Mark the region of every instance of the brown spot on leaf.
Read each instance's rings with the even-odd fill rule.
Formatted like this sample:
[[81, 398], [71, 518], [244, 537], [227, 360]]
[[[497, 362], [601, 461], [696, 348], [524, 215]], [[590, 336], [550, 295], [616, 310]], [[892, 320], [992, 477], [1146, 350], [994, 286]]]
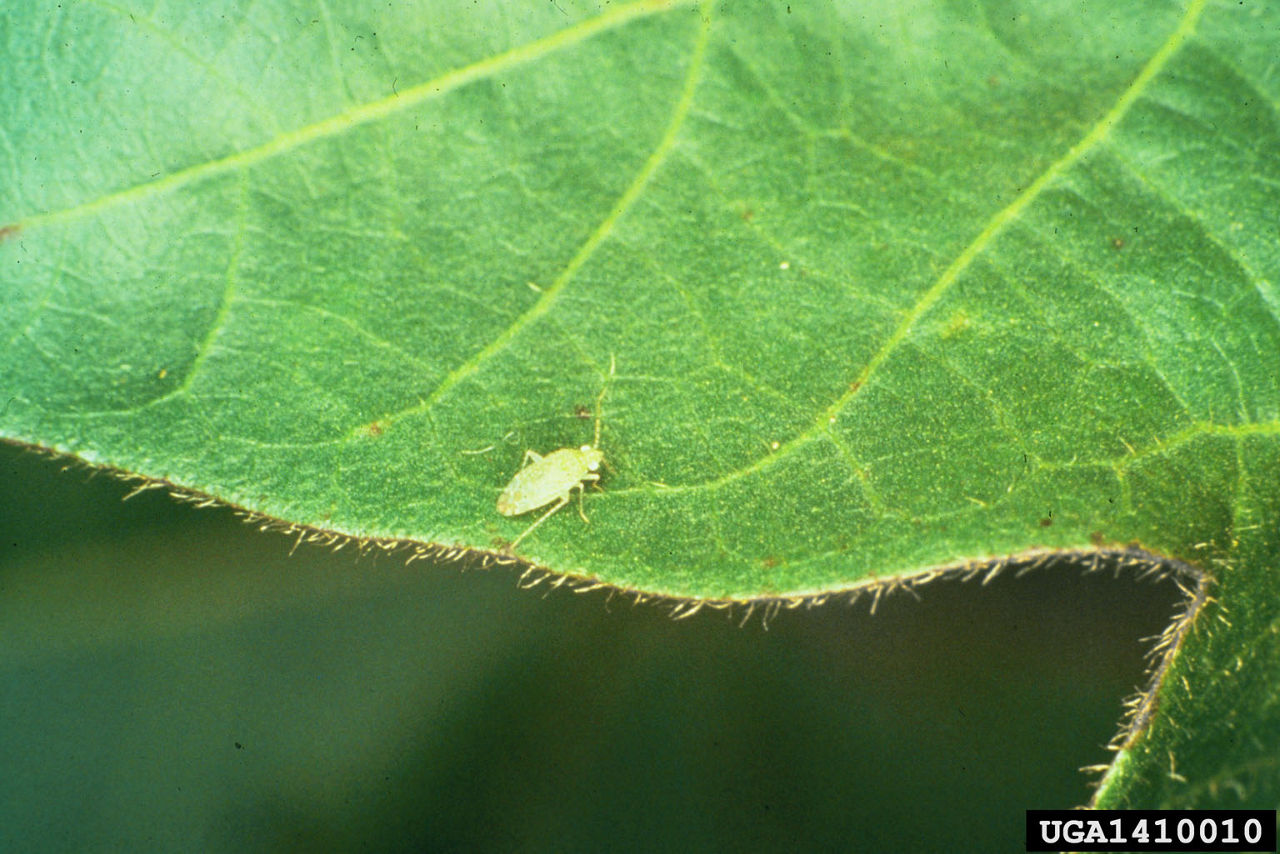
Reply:
[[0, 227], [0, 242], [17, 236], [21, 229], [19, 225], [15, 224]]
[[1122, 249], [1125, 245], [1125, 241], [1120, 237], [1113, 237], [1110, 242], [1113, 249], [1118, 250]]

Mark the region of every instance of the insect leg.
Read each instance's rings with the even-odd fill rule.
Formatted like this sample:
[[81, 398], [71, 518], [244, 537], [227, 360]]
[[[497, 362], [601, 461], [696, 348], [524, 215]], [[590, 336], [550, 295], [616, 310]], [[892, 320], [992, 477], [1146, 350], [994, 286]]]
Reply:
[[583, 476], [583, 481], [572, 487], [570, 491], [575, 488], [579, 491], [579, 513], [584, 522], [589, 523], [589, 519], [585, 515], [583, 508], [583, 494], [585, 491], [585, 481], [595, 482], [599, 480], [599, 474], [594, 472], [590, 472]]
[[530, 533], [551, 515], [568, 503], [570, 500], [567, 493], [559, 497], [555, 504], [527, 528], [515, 541], [511, 543], [510, 548], [512, 550]]
[[544, 457], [532, 450], [527, 450], [524, 457], [520, 468], [522, 470], [533, 462], [538, 462]]

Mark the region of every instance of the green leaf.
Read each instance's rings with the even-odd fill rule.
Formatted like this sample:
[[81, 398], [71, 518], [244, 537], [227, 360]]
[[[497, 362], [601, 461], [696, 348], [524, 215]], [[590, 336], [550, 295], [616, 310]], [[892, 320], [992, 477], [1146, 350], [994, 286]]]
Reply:
[[[520, 542], [518, 556], [553, 570], [644, 593], [718, 600], [817, 594], [989, 557], [1130, 543], [1213, 572], [1216, 602], [1199, 613], [1171, 673], [1218, 690], [1214, 701], [1167, 680], [1161, 700], [1166, 733], [1129, 746], [1104, 795], [1134, 779], [1149, 793], [1180, 785], [1165, 753], [1197, 742], [1200, 722], [1234, 743], [1207, 742], [1195, 771], [1204, 793], [1257, 771], [1258, 743], [1280, 756], [1275, 680], [1280, 500], [1280, 77], [1280, 11], [1265, 2], [959, 4], [545, 3], [294, 4], [273, 0], [248, 6], [27, 3], [0, 13], [7, 82], [0, 88], [2, 435], [200, 492], [278, 520], [340, 534], [501, 551], [537, 517], [502, 518], [494, 503], [525, 455], [591, 442], [592, 422], [578, 416], [603, 389], [603, 479], [583, 500], [589, 526], [566, 508]], [[1275, 801], [1275, 762], [1240, 789]], [[1224, 717], [1244, 691], [1244, 718]]]

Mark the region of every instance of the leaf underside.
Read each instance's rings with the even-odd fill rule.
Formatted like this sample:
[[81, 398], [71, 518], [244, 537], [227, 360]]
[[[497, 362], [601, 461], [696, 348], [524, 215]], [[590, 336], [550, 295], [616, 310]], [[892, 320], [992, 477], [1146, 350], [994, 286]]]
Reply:
[[[551, 570], [646, 593], [707, 599], [810, 595], [962, 561], [1034, 551], [1136, 544], [1213, 572], [1219, 601], [1238, 603], [1229, 620], [1208, 608], [1188, 643], [1254, 644], [1250, 667], [1277, 669], [1275, 556], [1280, 552], [1280, 74], [1280, 10], [1263, 2], [875, 4], [512, 3], [310, 4], [268, 0], [240, 9], [203, 4], [31, 3], [0, 11], [0, 43], [9, 73], [0, 93], [0, 361], [5, 367], [0, 435], [194, 490], [286, 523], [349, 535], [500, 552], [537, 517], [503, 518], [494, 503], [526, 454], [590, 443], [593, 404], [602, 391], [602, 480], [583, 496], [588, 525], [566, 508], [521, 541], [517, 555]], [[1187, 696], [1168, 715], [1184, 728], [1206, 708]], [[1230, 751], [1204, 774], [1236, 780]]]

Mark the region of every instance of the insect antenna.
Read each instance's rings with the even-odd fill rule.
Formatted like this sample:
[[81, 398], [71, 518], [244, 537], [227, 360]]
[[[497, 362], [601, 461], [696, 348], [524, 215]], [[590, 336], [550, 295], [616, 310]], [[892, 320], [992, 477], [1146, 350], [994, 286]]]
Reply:
[[600, 444], [601, 416], [601, 408], [602, 402], [608, 390], [609, 383], [614, 376], [616, 364], [614, 354], [610, 355], [610, 369], [600, 392], [595, 403], [595, 420], [593, 448], [598, 448]]

